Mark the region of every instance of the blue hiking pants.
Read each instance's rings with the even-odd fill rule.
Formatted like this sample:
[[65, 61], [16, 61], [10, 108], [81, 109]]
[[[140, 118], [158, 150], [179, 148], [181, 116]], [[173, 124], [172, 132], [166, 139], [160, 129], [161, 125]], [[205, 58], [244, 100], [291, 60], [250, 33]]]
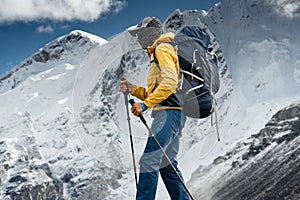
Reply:
[[[174, 171], [164, 156], [162, 152], [159, 148], [153, 137], [148, 137], [148, 138], [144, 152], [140, 160], [140, 170], [138, 186], [136, 198], [138, 200], [154, 200], [157, 188], [158, 180], [159, 172], [170, 196], [172, 200], [189, 200], [188, 194]], [[186, 118], [180, 110], [162, 110], [156, 112], [152, 125], [151, 129], [160, 144], [164, 149], [166, 153], [176, 169], [176, 170], [181, 177], [182, 178], [181, 172], [179, 170], [177, 166], [177, 161], [176, 157], [178, 153], [179, 147], [179, 139], [181, 135], [181, 131], [184, 125]]]

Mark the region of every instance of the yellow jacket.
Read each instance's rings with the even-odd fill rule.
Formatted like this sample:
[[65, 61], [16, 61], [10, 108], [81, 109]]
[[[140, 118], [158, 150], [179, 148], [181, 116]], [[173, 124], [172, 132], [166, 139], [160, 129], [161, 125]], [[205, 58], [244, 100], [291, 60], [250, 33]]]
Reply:
[[[150, 58], [151, 62], [147, 80], [148, 88], [142, 87], [137, 85], [133, 85], [131, 94], [142, 100], [147, 107], [150, 108], [162, 102], [168, 98], [171, 94], [175, 92], [178, 86], [179, 68], [178, 58], [175, 49], [172, 45], [167, 42], [173, 42], [175, 35], [172, 33], [167, 33], [161, 35], [159, 39], [155, 41], [153, 45], [147, 48]], [[154, 52], [159, 65], [159, 68], [154, 61]]]

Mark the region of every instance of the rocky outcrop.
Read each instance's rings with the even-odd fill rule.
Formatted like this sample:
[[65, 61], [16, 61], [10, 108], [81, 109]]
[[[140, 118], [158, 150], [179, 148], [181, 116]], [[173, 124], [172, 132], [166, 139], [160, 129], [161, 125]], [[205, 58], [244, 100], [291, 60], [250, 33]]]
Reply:
[[[294, 104], [276, 113], [260, 132], [251, 136], [248, 140], [243, 142], [238, 145], [230, 152], [223, 156], [218, 157], [213, 164], [206, 168], [200, 168], [195, 172], [191, 182], [195, 181], [205, 174], [214, 173], [217, 171], [223, 171], [215, 178], [215, 182], [211, 185], [212, 195], [203, 199], [208, 199], [221, 200], [228, 199], [258, 200], [262, 199], [266, 200], [295, 199], [300, 199], [300, 184], [299, 186], [300, 175], [300, 104]], [[198, 198], [202, 197], [205, 191], [197, 192]], [[204, 186], [198, 185], [199, 189]]]
[[[6, 198], [19, 200], [36, 199], [61, 199], [63, 192], [63, 182], [56, 177], [51, 171], [49, 165], [42, 160], [40, 155], [37, 149], [33, 143], [30, 149], [22, 145], [18, 144], [18, 140], [2, 140], [0, 143], [0, 159], [3, 164], [0, 168], [0, 182], [2, 186], [0, 195], [6, 195]], [[29, 142], [29, 141], [33, 139], [29, 137], [25, 139]]]
[[49, 44], [45, 47], [32, 56], [32, 59], [37, 62], [40, 62], [45, 63], [50, 60], [56, 59], [60, 59], [64, 52], [66, 51], [70, 51], [80, 46], [85, 45], [89, 46], [89, 48], [93, 48], [93, 44], [89, 38], [85, 37], [84, 37], [79, 33], [75, 31], [72, 31], [72, 32], [65, 36]]

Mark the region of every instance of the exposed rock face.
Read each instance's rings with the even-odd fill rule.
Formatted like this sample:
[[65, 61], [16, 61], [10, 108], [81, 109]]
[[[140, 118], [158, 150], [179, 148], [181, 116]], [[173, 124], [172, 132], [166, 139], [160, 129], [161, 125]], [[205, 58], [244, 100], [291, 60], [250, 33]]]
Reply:
[[[221, 157], [217, 158], [213, 164], [207, 168], [199, 168], [191, 182], [202, 176], [199, 174], [215, 173], [209, 169], [215, 167], [215, 170], [223, 171], [220, 176], [216, 173], [215, 181], [211, 186], [213, 191], [211, 196], [203, 199], [225, 200], [223, 199], [262, 199], [266, 200], [295, 199], [300, 199], [300, 138], [300, 104], [294, 104], [276, 113], [261, 131], [257, 134], [253, 135], [246, 141], [240, 144], [232, 151]], [[197, 194], [199, 198], [203, 196], [200, 191]], [[230, 167], [223, 166], [231, 163]]]
[[[42, 161], [41, 157], [37, 149], [33, 144], [29, 150], [26, 146], [18, 145], [17, 141], [11, 140], [4, 140], [0, 142], [0, 157], [1, 163], [4, 163], [3, 167], [0, 168], [0, 182], [2, 186], [2, 190], [1, 192], [11, 199], [21, 200], [30, 199], [59, 199], [63, 194], [63, 186], [62, 181], [57, 178], [51, 171], [48, 164]], [[33, 140], [33, 137], [29, 137], [25, 139], [30, 148], [30, 144], [29, 142]]]
[[71, 51], [75, 49], [76, 47], [81, 46], [85, 44], [90, 43], [90, 48], [93, 46], [91, 42], [88, 38], [84, 37], [80, 34], [75, 31], [70, 33], [70, 34], [63, 37], [57, 41], [49, 45], [42, 49], [32, 56], [32, 59], [37, 62], [40, 62], [45, 63], [50, 60], [55, 59], [60, 59], [63, 54], [63, 52], [67, 51]]

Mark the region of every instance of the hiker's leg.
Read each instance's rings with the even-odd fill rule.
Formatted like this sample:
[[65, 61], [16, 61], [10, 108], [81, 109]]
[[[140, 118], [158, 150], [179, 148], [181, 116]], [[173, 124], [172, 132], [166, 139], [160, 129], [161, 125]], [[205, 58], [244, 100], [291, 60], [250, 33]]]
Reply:
[[[140, 160], [140, 170], [138, 187], [136, 199], [140, 200], [141, 199], [145, 200], [147, 199], [151, 200], [155, 199], [155, 195], [157, 187], [159, 171], [161, 160], [163, 153], [159, 148], [153, 137], [148, 137], [147, 143], [143, 154]], [[177, 117], [176, 119], [171, 111], [166, 111], [162, 110], [157, 112], [154, 119], [151, 129], [155, 135], [156, 138], [162, 147], [166, 149], [173, 139], [176, 134], [176, 131], [178, 127]]]
[[136, 199], [139, 200], [154, 200], [156, 192], [159, 173], [159, 169], [158, 165], [160, 161], [161, 157], [161, 153], [158, 151], [151, 152], [151, 149], [157, 148], [155, 142], [152, 137], [148, 137], [148, 140], [143, 154], [140, 160], [140, 169], [138, 185]]
[[[160, 173], [163, 181], [165, 185], [172, 200], [189, 200], [189, 196], [187, 192], [183, 186], [174, 170], [168, 162], [164, 156], [163, 156], [161, 164]], [[176, 137], [168, 147], [166, 151], [167, 154], [178, 174], [181, 178], [183, 180], [182, 174], [178, 168], [178, 163], [176, 157], [178, 152], [179, 146], [179, 137]]]

